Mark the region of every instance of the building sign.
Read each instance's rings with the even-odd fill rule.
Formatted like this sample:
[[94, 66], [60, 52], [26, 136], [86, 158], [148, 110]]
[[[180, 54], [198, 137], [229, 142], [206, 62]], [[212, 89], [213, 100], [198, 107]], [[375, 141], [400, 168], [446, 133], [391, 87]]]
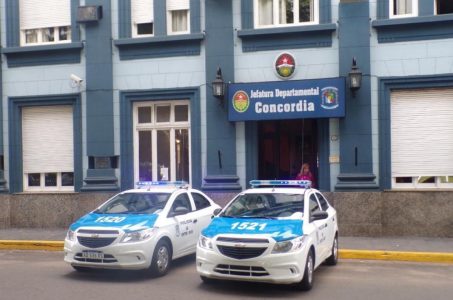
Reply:
[[228, 97], [229, 121], [260, 120], [283, 119], [318, 118], [344, 117], [345, 113], [345, 82], [344, 78], [333, 78], [327, 79], [268, 82], [230, 84], [228, 88]]
[[288, 79], [292, 77], [294, 75], [296, 64], [294, 56], [288, 53], [283, 53], [279, 55], [278, 55], [274, 63], [274, 66], [277, 76], [282, 79]]

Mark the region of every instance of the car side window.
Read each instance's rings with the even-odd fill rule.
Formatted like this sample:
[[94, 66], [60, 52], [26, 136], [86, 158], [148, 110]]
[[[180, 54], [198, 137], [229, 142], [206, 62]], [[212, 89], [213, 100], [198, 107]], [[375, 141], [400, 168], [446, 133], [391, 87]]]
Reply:
[[316, 193], [316, 195], [318, 199], [320, 204], [323, 211], [327, 211], [327, 210], [329, 207], [329, 205], [327, 201], [322, 194], [318, 193]]
[[209, 201], [202, 195], [201, 194], [192, 192], [191, 194], [195, 204], [195, 208], [196, 210], [200, 210], [210, 206], [211, 205]]
[[316, 198], [315, 194], [311, 194], [309, 200], [309, 204], [310, 214], [311, 214], [317, 211], [320, 211], [320, 209], [317, 198]]
[[179, 195], [178, 195], [174, 201], [172, 206], [171, 211], [173, 212], [175, 211], [177, 207], [184, 207], [188, 209], [189, 211], [193, 211], [192, 210], [189, 197], [188, 197], [187, 193], [183, 193]]

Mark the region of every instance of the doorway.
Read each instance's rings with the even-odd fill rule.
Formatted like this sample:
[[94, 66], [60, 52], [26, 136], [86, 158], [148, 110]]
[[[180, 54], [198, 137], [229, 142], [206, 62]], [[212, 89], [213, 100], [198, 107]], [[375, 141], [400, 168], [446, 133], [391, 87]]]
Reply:
[[301, 165], [306, 162], [310, 164], [313, 175], [317, 179], [318, 153], [318, 147], [317, 124], [316, 119], [300, 119], [296, 120], [279, 120], [258, 122], [258, 173], [259, 179], [294, 179], [300, 170]]

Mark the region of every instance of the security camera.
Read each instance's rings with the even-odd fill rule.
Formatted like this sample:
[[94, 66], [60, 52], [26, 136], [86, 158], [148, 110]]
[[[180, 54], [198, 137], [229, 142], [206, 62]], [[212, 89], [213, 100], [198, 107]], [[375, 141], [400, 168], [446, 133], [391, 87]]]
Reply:
[[71, 74], [70, 77], [73, 82], [78, 85], [80, 85], [83, 81], [83, 79], [74, 74]]

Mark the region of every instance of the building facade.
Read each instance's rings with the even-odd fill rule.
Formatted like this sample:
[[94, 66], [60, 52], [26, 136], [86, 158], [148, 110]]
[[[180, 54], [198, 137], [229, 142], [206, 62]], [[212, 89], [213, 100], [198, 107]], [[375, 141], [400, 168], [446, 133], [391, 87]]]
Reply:
[[[1, 161], [0, 188], [2, 192], [0, 222], [4, 226], [54, 226], [65, 225], [109, 194], [134, 187], [134, 182], [146, 180], [185, 180], [223, 203], [247, 186], [251, 179], [291, 179], [296, 177], [303, 163], [310, 165], [316, 187], [329, 193], [343, 216], [343, 229], [352, 234], [400, 234], [388, 228], [411, 226], [418, 210], [427, 205], [426, 195], [439, 211], [440, 236], [452, 235], [453, 195], [453, 132], [453, 4], [445, 0], [98, 0], [2, 0], [1, 4], [2, 86], [0, 157]], [[30, 216], [19, 216], [19, 210], [29, 211], [33, 219], [45, 218], [35, 214], [37, 200], [60, 208], [65, 217], [50, 224], [29, 222]], [[392, 223], [385, 209], [389, 207], [401, 210], [412, 205], [410, 216], [402, 214], [401, 223]], [[213, 95], [213, 85], [216, 78], [225, 82], [224, 96]], [[353, 64], [361, 74], [360, 87], [350, 86]], [[348, 219], [348, 207], [369, 216], [360, 221]], [[409, 234], [418, 234], [414, 229], [404, 229]]]

